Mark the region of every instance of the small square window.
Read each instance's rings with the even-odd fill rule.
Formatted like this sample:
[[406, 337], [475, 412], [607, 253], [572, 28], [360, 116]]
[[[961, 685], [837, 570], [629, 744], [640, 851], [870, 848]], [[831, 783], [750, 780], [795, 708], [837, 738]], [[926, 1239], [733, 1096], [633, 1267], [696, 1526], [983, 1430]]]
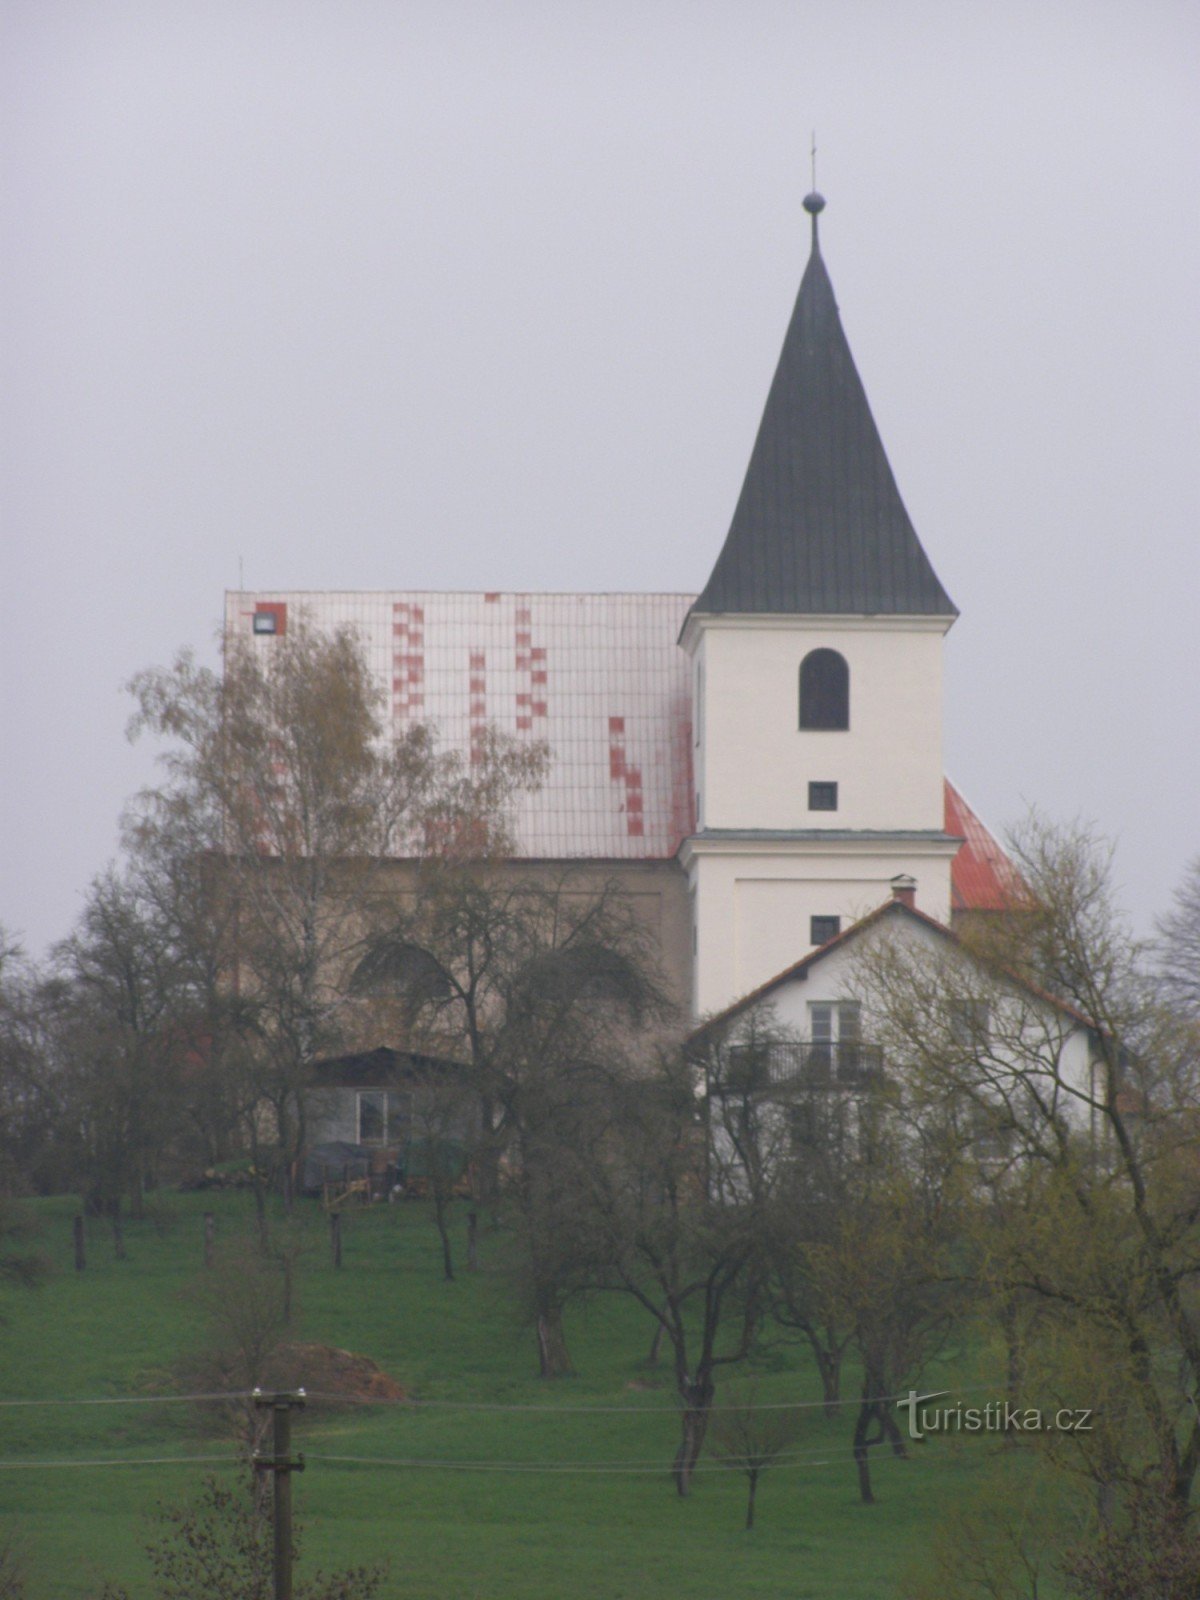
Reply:
[[840, 934], [840, 916], [817, 915], [810, 918], [810, 942], [814, 945], [823, 945]]
[[275, 635], [278, 630], [278, 618], [275, 611], [256, 611], [253, 616], [253, 632], [257, 635]]
[[836, 782], [822, 781], [814, 781], [808, 783], [808, 807], [810, 811], [824, 811], [833, 812], [838, 810], [838, 786]]

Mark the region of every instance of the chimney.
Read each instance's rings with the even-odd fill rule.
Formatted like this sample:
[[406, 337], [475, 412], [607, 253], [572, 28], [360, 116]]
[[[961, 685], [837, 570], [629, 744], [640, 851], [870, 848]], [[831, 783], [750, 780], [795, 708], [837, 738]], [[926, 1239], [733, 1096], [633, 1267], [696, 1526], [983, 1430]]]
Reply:
[[915, 902], [917, 883], [914, 878], [906, 874], [900, 874], [890, 879], [893, 899], [903, 904], [911, 909], [915, 909]]

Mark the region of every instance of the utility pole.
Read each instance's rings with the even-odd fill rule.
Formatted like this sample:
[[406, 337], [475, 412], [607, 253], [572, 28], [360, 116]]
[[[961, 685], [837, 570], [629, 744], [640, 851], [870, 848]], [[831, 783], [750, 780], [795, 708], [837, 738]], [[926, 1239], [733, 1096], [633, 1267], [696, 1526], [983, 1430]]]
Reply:
[[291, 1457], [291, 1411], [305, 1406], [305, 1391], [265, 1393], [257, 1388], [252, 1392], [256, 1408], [272, 1410], [273, 1420], [272, 1455], [256, 1453], [252, 1461], [256, 1471], [273, 1473], [274, 1480], [273, 1515], [274, 1537], [274, 1600], [293, 1600], [291, 1473], [304, 1470], [303, 1456]]

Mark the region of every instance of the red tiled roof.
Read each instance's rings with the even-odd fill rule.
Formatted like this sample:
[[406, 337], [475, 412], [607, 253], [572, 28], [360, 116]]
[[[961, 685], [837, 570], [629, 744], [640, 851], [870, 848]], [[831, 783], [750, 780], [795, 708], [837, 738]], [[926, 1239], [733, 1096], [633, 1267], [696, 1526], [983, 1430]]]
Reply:
[[1020, 878], [1014, 866], [996, 840], [950, 781], [944, 780], [945, 817], [944, 826], [946, 834], [963, 838], [964, 842], [951, 864], [952, 910], [1000, 911], [1010, 908], [1020, 897]]

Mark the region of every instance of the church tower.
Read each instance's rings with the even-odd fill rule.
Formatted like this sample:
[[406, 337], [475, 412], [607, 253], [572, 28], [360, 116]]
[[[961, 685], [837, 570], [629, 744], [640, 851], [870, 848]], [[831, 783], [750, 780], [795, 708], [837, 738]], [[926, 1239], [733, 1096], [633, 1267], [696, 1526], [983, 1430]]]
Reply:
[[819, 244], [818, 218], [826, 202], [815, 192], [803, 201], [813, 226], [811, 251], [732, 523], [707, 585], [688, 613], [679, 639], [691, 662], [697, 827], [680, 849], [691, 896], [694, 944], [693, 1008], [698, 1016], [724, 1006], [771, 977], [887, 898], [897, 877], [916, 880], [916, 904], [941, 921], [950, 920], [951, 862], [960, 841], [945, 832], [942, 751], [942, 640], [958, 613], [933, 570], [901, 500], [846, 339]]

